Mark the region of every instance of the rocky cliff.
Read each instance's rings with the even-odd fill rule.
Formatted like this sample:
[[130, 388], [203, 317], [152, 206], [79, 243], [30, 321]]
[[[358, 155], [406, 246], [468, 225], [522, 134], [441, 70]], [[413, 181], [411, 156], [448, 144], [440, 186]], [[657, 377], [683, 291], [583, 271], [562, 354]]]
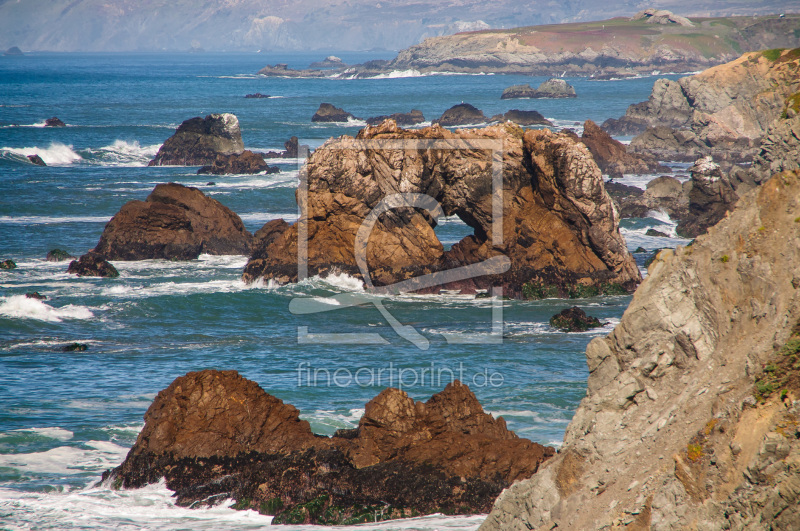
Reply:
[[663, 79], [657, 81], [647, 102], [632, 105], [620, 120], [608, 120], [603, 127], [613, 134], [639, 134], [630, 144], [630, 151], [652, 154], [661, 160], [677, 160], [692, 161], [704, 155], [712, 155], [718, 159], [737, 161], [751, 160], [758, 151], [761, 141], [771, 124], [787, 110], [788, 99], [800, 90], [800, 48], [791, 50], [771, 50], [746, 54], [729, 63], [711, 68], [699, 74], [674, 81]]
[[[524, 130], [512, 124], [451, 132], [437, 125], [419, 130], [403, 130], [392, 121], [363, 129], [356, 138], [345, 136], [330, 140], [308, 158], [307, 225], [308, 275], [323, 274], [339, 270], [361, 277], [380, 287], [404, 281], [407, 290], [459, 289], [468, 291], [503, 286], [507, 295], [521, 297], [525, 287], [552, 286], [563, 295], [576, 288], [631, 289], [640, 281], [639, 271], [618, 230], [618, 214], [603, 186], [602, 174], [584, 145], [567, 135], [543, 130]], [[260, 278], [292, 283], [298, 279], [298, 226], [275, 219], [256, 233], [256, 245], [242, 277], [249, 282]], [[436, 215], [457, 215], [475, 231], [446, 252], [434, 233]], [[440, 205], [441, 212], [426, 204], [397, 203], [394, 209], [388, 208], [401, 192], [404, 199], [424, 197]], [[445, 285], [426, 286], [409, 280], [427, 274], [441, 280]], [[476, 264], [466, 278], [443, 273]], [[470, 141], [494, 143], [498, 151], [493, 155], [490, 146], [470, 145]], [[493, 193], [493, 168], [497, 168], [498, 190]], [[494, 226], [495, 208], [503, 220]], [[364, 261], [359, 263], [356, 248]]]
[[457, 380], [425, 402], [416, 402], [400, 389], [387, 388], [367, 404], [357, 429], [337, 431], [331, 438], [313, 434], [307, 421], [299, 419], [299, 411], [232, 371], [209, 370], [185, 374], [159, 393], [145, 415], [145, 425], [122, 465], [103, 475], [118, 488], [137, 488], [166, 478], [167, 487], [175, 491], [179, 506], [212, 505], [223, 499], [236, 499], [236, 509], [252, 509], [275, 516], [274, 523], [355, 524], [432, 513], [467, 514], [487, 511], [500, 490], [515, 480], [532, 474], [555, 451], [519, 437], [506, 428], [505, 420], [484, 413], [474, 394]]
[[499, 498], [480, 530], [619, 529], [796, 529], [800, 518], [800, 291], [800, 173], [779, 174], [738, 200], [735, 210], [689, 247], [661, 251], [616, 329], [607, 337], [594, 339], [585, 350], [590, 371], [587, 393], [566, 431], [562, 450], [530, 479], [512, 485]]

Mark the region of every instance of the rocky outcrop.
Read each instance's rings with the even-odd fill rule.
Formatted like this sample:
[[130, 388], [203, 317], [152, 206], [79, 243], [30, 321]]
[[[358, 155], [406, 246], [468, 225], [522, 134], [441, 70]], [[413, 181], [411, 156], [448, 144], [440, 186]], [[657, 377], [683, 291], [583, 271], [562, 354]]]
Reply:
[[691, 181], [682, 182], [672, 176], [661, 176], [649, 182], [644, 191], [637, 187], [623, 184], [618, 182], [607, 182], [605, 186], [607, 191], [617, 206], [622, 218], [640, 217], [648, 217], [650, 212], [662, 210], [667, 213], [672, 220], [679, 221], [686, 219], [689, 215], [688, 211], [689, 201], [689, 191], [691, 187]]
[[433, 121], [434, 124], [438, 124], [445, 127], [481, 124], [488, 121], [483, 112], [472, 105], [467, 103], [461, 103], [446, 110], [441, 117]]
[[185, 121], [179, 126], [174, 135], [165, 141], [152, 161], [149, 166], [173, 165], [178, 166], [203, 166], [213, 164], [218, 155], [226, 155], [239, 154], [245, 150], [237, 117], [232, 114], [209, 114], [205, 118], [197, 117]]
[[661, 160], [691, 161], [701, 156], [712, 155], [717, 159], [735, 162], [751, 160], [758, 151], [760, 143], [768, 128], [786, 108], [788, 98], [800, 90], [800, 49], [749, 53], [732, 62], [709, 69], [699, 74], [674, 81], [660, 80], [655, 83], [649, 101], [631, 106], [621, 120], [609, 120], [602, 126], [612, 134], [640, 134], [630, 143], [630, 151], [650, 154]]
[[653, 8], [649, 8], [639, 12], [630, 19], [634, 21], [642, 20], [652, 24], [670, 25], [673, 24], [686, 27], [694, 27], [694, 25], [689, 19], [675, 14], [667, 10], [661, 10]]
[[753, 177], [756, 183], [760, 183], [776, 173], [787, 171], [795, 171], [800, 169], [800, 115], [795, 113], [794, 117], [782, 117], [773, 122], [762, 141], [759, 152], [754, 159], [752, 169]]
[[91, 251], [81, 256], [78, 260], [71, 261], [67, 269], [67, 273], [77, 274], [79, 276], [87, 276], [111, 278], [119, 277], [119, 273], [114, 266], [110, 264], [105, 256], [97, 252]]
[[48, 252], [46, 256], [46, 260], [50, 262], [57, 262], [69, 260], [76, 258], [68, 252], [61, 249], [55, 248]]
[[342, 61], [342, 59], [336, 56], [330, 55], [332, 56], [327, 56], [324, 60], [312, 62], [309, 66], [310, 69], [342, 69], [347, 67], [348, 65]]
[[261, 154], [264, 158], [288, 158], [295, 159], [301, 156], [304, 156], [311, 151], [308, 145], [300, 145], [297, 136], [293, 136], [283, 144], [285, 149], [286, 150], [278, 152], [274, 151], [265, 152]]
[[27, 157], [30, 162], [35, 165], [40, 166], [47, 166], [47, 165], [41, 157], [37, 154], [32, 154], [34, 155], [28, 155]]
[[580, 141], [587, 146], [601, 170], [612, 177], [621, 177], [625, 174], [643, 174], [665, 172], [669, 172], [670, 168], [662, 165], [653, 157], [649, 155], [641, 155], [630, 153], [622, 143], [614, 139], [590, 119], [584, 123], [584, 129]]
[[166, 478], [167, 487], [175, 491], [179, 506], [211, 505], [226, 498], [236, 500], [238, 509], [250, 508], [275, 516], [273, 523], [353, 524], [436, 512], [467, 514], [485, 511], [502, 488], [533, 473], [554, 451], [518, 437], [507, 429], [503, 419], [486, 414], [470, 389], [456, 381], [424, 403], [416, 402], [400, 389], [387, 388], [367, 404], [357, 429], [339, 431], [331, 438], [313, 435], [308, 422], [299, 418], [299, 410], [266, 393], [256, 383], [243, 378], [234, 371], [205, 370], [184, 375], [160, 392], [145, 415], [145, 425], [122, 465], [103, 475], [119, 488], [136, 488]]
[[503, 122], [508, 121], [521, 126], [541, 125], [548, 126], [553, 126], [552, 122], [546, 119], [541, 113], [534, 111], [511, 109], [504, 114], [493, 116], [490, 121], [495, 122]]
[[550, 318], [549, 322], [551, 326], [565, 332], [582, 332], [594, 328], [604, 326], [597, 318], [589, 316], [579, 307], [573, 307], [564, 310]]
[[46, 120], [45, 121], [45, 127], [66, 127], [66, 125], [63, 121], [56, 117], [53, 117]]
[[688, 193], [688, 216], [675, 228], [678, 235], [688, 238], [693, 238], [706, 232], [708, 228], [719, 222], [738, 200], [738, 196], [728, 177], [716, 163], [709, 156], [697, 161], [689, 170], [692, 176], [691, 183]]
[[144, 202], [136, 200], [127, 202], [107, 224], [94, 251], [102, 254], [112, 260], [133, 260], [156, 259], [187, 260], [196, 259], [201, 253], [221, 255], [230, 254], [249, 254], [253, 237], [245, 228], [239, 216], [217, 201], [204, 195], [199, 189], [174, 183], [158, 184]]
[[268, 77], [287, 77], [296, 78], [319, 77], [324, 77], [330, 74], [330, 72], [316, 69], [303, 69], [299, 70], [295, 69], [290, 69], [286, 63], [279, 63], [274, 65], [268, 65], [259, 70], [256, 74]]
[[7, 270], [12, 270], [17, 268], [17, 266], [15, 262], [11, 259], [8, 259], [0, 261], [0, 269]]
[[529, 98], [571, 98], [578, 97], [573, 87], [564, 80], [557, 78], [552, 78], [539, 85], [537, 89], [533, 89], [529, 84], [514, 85], [504, 89], [500, 99]]
[[9, 48], [3, 52], [4, 57], [5, 56], [20, 56], [24, 55], [24, 54], [20, 48], [16, 46], [11, 46], [13, 47]]
[[[617, 283], [629, 289], [639, 283], [639, 272], [618, 229], [618, 215], [603, 186], [602, 176], [586, 147], [565, 135], [543, 130], [523, 130], [511, 124], [451, 132], [439, 126], [405, 131], [389, 120], [377, 127], [366, 127], [354, 138], [347, 136], [329, 140], [308, 159], [307, 246], [309, 276], [340, 270], [382, 287], [402, 281], [402, 288], [409, 291], [449, 289], [473, 291], [503, 285], [506, 295], [520, 297], [525, 284], [554, 286], [563, 296], [577, 285], [602, 287]], [[256, 233], [257, 243], [242, 278], [249, 283], [260, 278], [283, 282], [297, 281], [298, 226], [274, 219]], [[445, 252], [434, 231], [436, 211], [429, 214], [390, 203], [398, 192], [427, 195], [440, 204], [444, 215], [457, 215], [475, 231]], [[492, 152], [485, 148], [468, 149], [470, 139], [493, 143], [503, 150], [502, 163], [503, 189], [497, 199], [502, 201], [502, 242], [493, 226], [493, 212], [500, 204], [492, 200], [493, 178]], [[373, 148], [368, 144], [395, 141], [442, 141], [429, 149]], [[387, 209], [357, 241], [367, 244], [357, 250], [364, 259], [359, 265], [356, 258], [357, 234], [374, 208]], [[454, 278], [442, 272], [475, 263], [470, 278]], [[442, 285], [424, 284], [433, 278], [441, 279]], [[422, 283], [410, 279], [441, 272], [433, 277], [424, 277]]]
[[206, 174], [223, 175], [236, 174], [277, 173], [281, 170], [277, 167], [270, 167], [265, 161], [263, 155], [255, 153], [249, 150], [246, 150], [239, 154], [224, 155], [222, 154], [218, 155], [212, 165], [201, 167], [196, 174]]
[[368, 118], [366, 121], [368, 125], [377, 125], [387, 119], [391, 119], [395, 121], [397, 125], [402, 126], [416, 125], [425, 122], [425, 119], [421, 111], [413, 108], [409, 113], [396, 113], [389, 115], [384, 115]]
[[607, 337], [591, 340], [586, 351], [589, 374], [587, 393], [568, 426], [560, 453], [546, 462], [533, 478], [514, 484], [501, 495], [480, 530], [613, 529], [794, 529], [800, 519], [800, 439], [796, 434], [800, 416], [800, 379], [797, 374], [800, 308], [800, 242], [797, 223], [800, 174], [780, 174], [741, 198], [732, 213], [688, 247], [661, 251], [615, 330]]
[[255, 93], [247, 94], [245, 96], [246, 99], [268, 99], [270, 96], [266, 94], [263, 94], [259, 92]]
[[312, 122], [346, 122], [351, 119], [356, 119], [352, 114], [347, 112], [340, 108], [338, 108], [329, 103], [322, 103], [311, 119]]

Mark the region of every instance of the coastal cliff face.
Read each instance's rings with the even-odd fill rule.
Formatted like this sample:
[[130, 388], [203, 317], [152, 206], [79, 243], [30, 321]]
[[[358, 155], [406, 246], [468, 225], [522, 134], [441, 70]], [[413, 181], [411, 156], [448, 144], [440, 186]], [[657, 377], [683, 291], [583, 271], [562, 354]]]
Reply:
[[[439, 203], [444, 215], [457, 215], [475, 231], [445, 252], [434, 231], [435, 221], [421, 209], [402, 207], [381, 214], [368, 234], [364, 253], [371, 281], [378, 287], [489, 260], [506, 259], [509, 271], [488, 268], [468, 279], [448, 280], [442, 288], [472, 290], [503, 286], [507, 295], [520, 297], [526, 284], [555, 286], [563, 294], [577, 286], [634, 288], [641, 276], [618, 230], [618, 214], [603, 186], [602, 175], [586, 147], [565, 134], [554, 134], [547, 130], [525, 131], [511, 124], [451, 132], [437, 125], [420, 130], [403, 130], [392, 121], [363, 129], [356, 138], [345, 136], [328, 141], [308, 158], [308, 275], [342, 271], [361, 277], [355, 253], [358, 232], [374, 208], [379, 207], [386, 198], [399, 193], [424, 194]], [[242, 277], [249, 283], [259, 278], [291, 283], [297, 280], [298, 227], [275, 219], [256, 233], [254, 251]], [[502, 241], [493, 241], [493, 156], [490, 149], [464, 146], [471, 140], [493, 141], [503, 149], [502, 167]], [[426, 149], [378, 149], [365, 141], [442, 141]], [[449, 144], [458, 149], [444, 149]]]
[[663, 79], [655, 82], [649, 101], [630, 106], [624, 118], [605, 122], [603, 127], [613, 134], [642, 133], [631, 141], [630, 151], [651, 154], [662, 160], [677, 160], [692, 161], [706, 155], [735, 162], [749, 160], [757, 153], [762, 139], [771, 125], [787, 108], [787, 100], [800, 90], [800, 49], [748, 53], [729, 63], [711, 68], [699, 74], [674, 81]]
[[739, 199], [735, 210], [689, 247], [661, 251], [618, 326], [608, 337], [594, 339], [585, 350], [590, 371], [587, 394], [566, 430], [562, 451], [529, 480], [515, 483], [500, 496], [481, 530], [618, 529], [795, 529], [800, 518], [800, 359], [800, 173], [783, 173]]
[[649, 74], [653, 69], [676, 72], [697, 71], [734, 59], [744, 51], [781, 47], [797, 47], [800, 42], [795, 30], [800, 28], [800, 16], [789, 15], [784, 18], [770, 17], [733, 17], [725, 19], [693, 18], [691, 27], [667, 19], [664, 24], [655, 24], [644, 18], [636, 20], [620, 18], [596, 22], [576, 23], [460, 33], [452, 36], [429, 38], [419, 44], [401, 51], [387, 66], [388, 70], [416, 69], [420, 71], [489, 72], [541, 75], [562, 74], [588, 76], [599, 74], [618, 75]]

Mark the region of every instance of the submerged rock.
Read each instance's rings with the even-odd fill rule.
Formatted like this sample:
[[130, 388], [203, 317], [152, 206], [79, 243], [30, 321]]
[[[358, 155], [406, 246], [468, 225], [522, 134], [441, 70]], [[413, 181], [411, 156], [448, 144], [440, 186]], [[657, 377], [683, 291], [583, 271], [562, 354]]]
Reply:
[[604, 326], [597, 318], [589, 316], [581, 309], [577, 307], [573, 307], [564, 310], [550, 318], [550, 325], [562, 331], [569, 332], [582, 332], [594, 328]]
[[[403, 281], [404, 290], [438, 293], [440, 289], [477, 290], [503, 286], [505, 296], [521, 297], [524, 284], [533, 282], [556, 286], [565, 294], [571, 286], [617, 284], [631, 290], [640, 280], [639, 271], [618, 230], [618, 215], [604, 187], [601, 174], [586, 147], [565, 135], [543, 130], [522, 131], [518, 126], [506, 125], [452, 132], [436, 125], [419, 130], [402, 130], [389, 120], [379, 126], [364, 128], [355, 139], [348, 136], [332, 139], [315, 151], [308, 161], [308, 273], [314, 275], [338, 271], [365, 278], [379, 288]], [[297, 282], [297, 227], [276, 219], [266, 224], [256, 235], [254, 250], [242, 277], [248, 283], [260, 278], [282, 282]], [[366, 271], [356, 263], [356, 236], [371, 210], [399, 189], [408, 193], [428, 195], [442, 206], [444, 215], [457, 215], [475, 231], [446, 251], [434, 233], [435, 220], [417, 210], [397, 207], [382, 214], [366, 238]], [[504, 190], [502, 195], [503, 241], [493, 244], [492, 153], [485, 149], [444, 149], [472, 139], [490, 140], [503, 147]], [[364, 140], [443, 140], [445, 145], [428, 149], [370, 149]], [[452, 279], [431, 285], [416, 282], [413, 278], [483, 262], [468, 278]]]
[[149, 166], [173, 165], [178, 166], [201, 166], [213, 164], [218, 155], [226, 155], [239, 154], [245, 150], [237, 117], [229, 113], [208, 115], [204, 118], [197, 117], [184, 121], [178, 128], [173, 136], [166, 140]]
[[742, 197], [730, 214], [687, 247], [660, 251], [621, 320], [609, 337], [594, 338], [585, 350], [589, 373], [586, 394], [567, 428], [561, 451], [529, 479], [514, 484], [500, 495], [480, 531], [526, 531], [532, 529], [613, 529], [627, 525], [629, 529], [795, 529], [800, 521], [800, 439], [796, 430], [800, 419], [800, 358], [800, 237], [797, 206], [800, 195], [800, 173], [782, 173]]
[[254, 174], [264, 172], [268, 174], [281, 172], [279, 168], [269, 166], [265, 161], [263, 156], [246, 149], [242, 154], [222, 155], [218, 155], [212, 165], [201, 167], [196, 174], [204, 174], [225, 175], [234, 174]]
[[571, 98], [578, 97], [573, 87], [564, 80], [557, 78], [552, 78], [538, 85], [538, 88], [534, 89], [528, 84], [514, 85], [505, 89], [501, 95], [501, 99], [524, 98]]
[[336, 524], [373, 522], [377, 511], [380, 520], [434, 513], [471, 514], [485, 511], [499, 492], [515, 480], [531, 475], [555, 451], [518, 437], [507, 429], [504, 420], [484, 413], [478, 401], [468, 388], [456, 381], [424, 403], [415, 401], [399, 389], [387, 388], [367, 404], [357, 429], [339, 431], [331, 438], [313, 435], [308, 422], [300, 419], [297, 409], [266, 393], [258, 385], [231, 371], [209, 370], [185, 374], [159, 393], [145, 415], [145, 425], [122, 465], [103, 474], [121, 488], [136, 488], [165, 479], [168, 488], [175, 491], [179, 506], [207, 506], [225, 498], [236, 500], [238, 509], [250, 508], [275, 516], [274, 523]]
[[75, 342], [64, 346], [61, 350], [65, 352], [82, 352], [88, 350], [88, 345], [83, 343], [79, 343]]
[[57, 262], [69, 260], [76, 258], [68, 252], [64, 250], [56, 248], [48, 252], [46, 256], [46, 260], [50, 262]]
[[266, 99], [270, 97], [269, 95], [260, 93], [261, 92], [256, 92], [258, 93], [254, 93], [245, 95], [246, 100], [247, 99]]
[[43, 159], [37, 154], [32, 154], [34, 155], [28, 155], [27, 157], [30, 162], [35, 165], [40, 166], [47, 166], [47, 165]]
[[16, 269], [17, 267], [16, 263], [11, 259], [7, 259], [3, 261], [0, 261], [0, 269], [9, 270]]
[[25, 297], [28, 298], [36, 300], [47, 300], [47, 296], [42, 295], [37, 291], [33, 291], [35, 292], [30, 292], [25, 294]]
[[63, 121], [56, 117], [53, 117], [46, 120], [45, 121], [45, 127], [66, 127], [66, 125]]
[[79, 276], [89, 276], [111, 278], [119, 277], [119, 273], [113, 265], [108, 262], [107, 258], [103, 254], [91, 251], [81, 256], [78, 260], [74, 260], [68, 265], [67, 273], [77, 274]]
[[321, 103], [320, 106], [311, 119], [312, 122], [347, 122], [351, 119], [356, 119], [352, 114], [329, 103]]
[[158, 184], [145, 201], [128, 201], [107, 224], [95, 249], [112, 260], [134, 260], [155, 259], [194, 260], [202, 253], [222, 255], [229, 254], [249, 254], [253, 236], [245, 229], [240, 217], [217, 201], [204, 195], [199, 189], [174, 183]]
[[389, 115], [384, 115], [368, 118], [366, 121], [368, 125], [378, 125], [387, 119], [391, 119], [395, 121], [397, 125], [402, 126], [416, 125], [425, 122], [425, 119], [421, 111], [413, 108], [409, 113], [396, 113]]
[[486, 123], [488, 121], [486, 116], [478, 109], [472, 105], [467, 103], [461, 103], [446, 110], [439, 119], [433, 121], [434, 124], [438, 124], [445, 127], [467, 125]]

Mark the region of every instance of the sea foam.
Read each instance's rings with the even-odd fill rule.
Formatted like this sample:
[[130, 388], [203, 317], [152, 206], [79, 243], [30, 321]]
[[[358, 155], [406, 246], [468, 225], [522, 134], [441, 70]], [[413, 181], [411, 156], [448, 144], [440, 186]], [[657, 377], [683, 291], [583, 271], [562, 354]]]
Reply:
[[0, 316], [21, 319], [31, 319], [50, 322], [60, 322], [65, 319], [79, 319], [83, 320], [90, 319], [94, 317], [93, 313], [87, 308], [82, 306], [68, 305], [60, 308], [55, 308], [37, 299], [29, 298], [24, 295], [15, 295], [13, 296], [0, 298]]
[[7, 153], [16, 155], [27, 158], [30, 155], [39, 155], [47, 165], [69, 165], [83, 159], [78, 153], [73, 150], [73, 146], [55, 142], [46, 148], [34, 147], [13, 148], [11, 147], [4, 147], [0, 148], [0, 153]]

